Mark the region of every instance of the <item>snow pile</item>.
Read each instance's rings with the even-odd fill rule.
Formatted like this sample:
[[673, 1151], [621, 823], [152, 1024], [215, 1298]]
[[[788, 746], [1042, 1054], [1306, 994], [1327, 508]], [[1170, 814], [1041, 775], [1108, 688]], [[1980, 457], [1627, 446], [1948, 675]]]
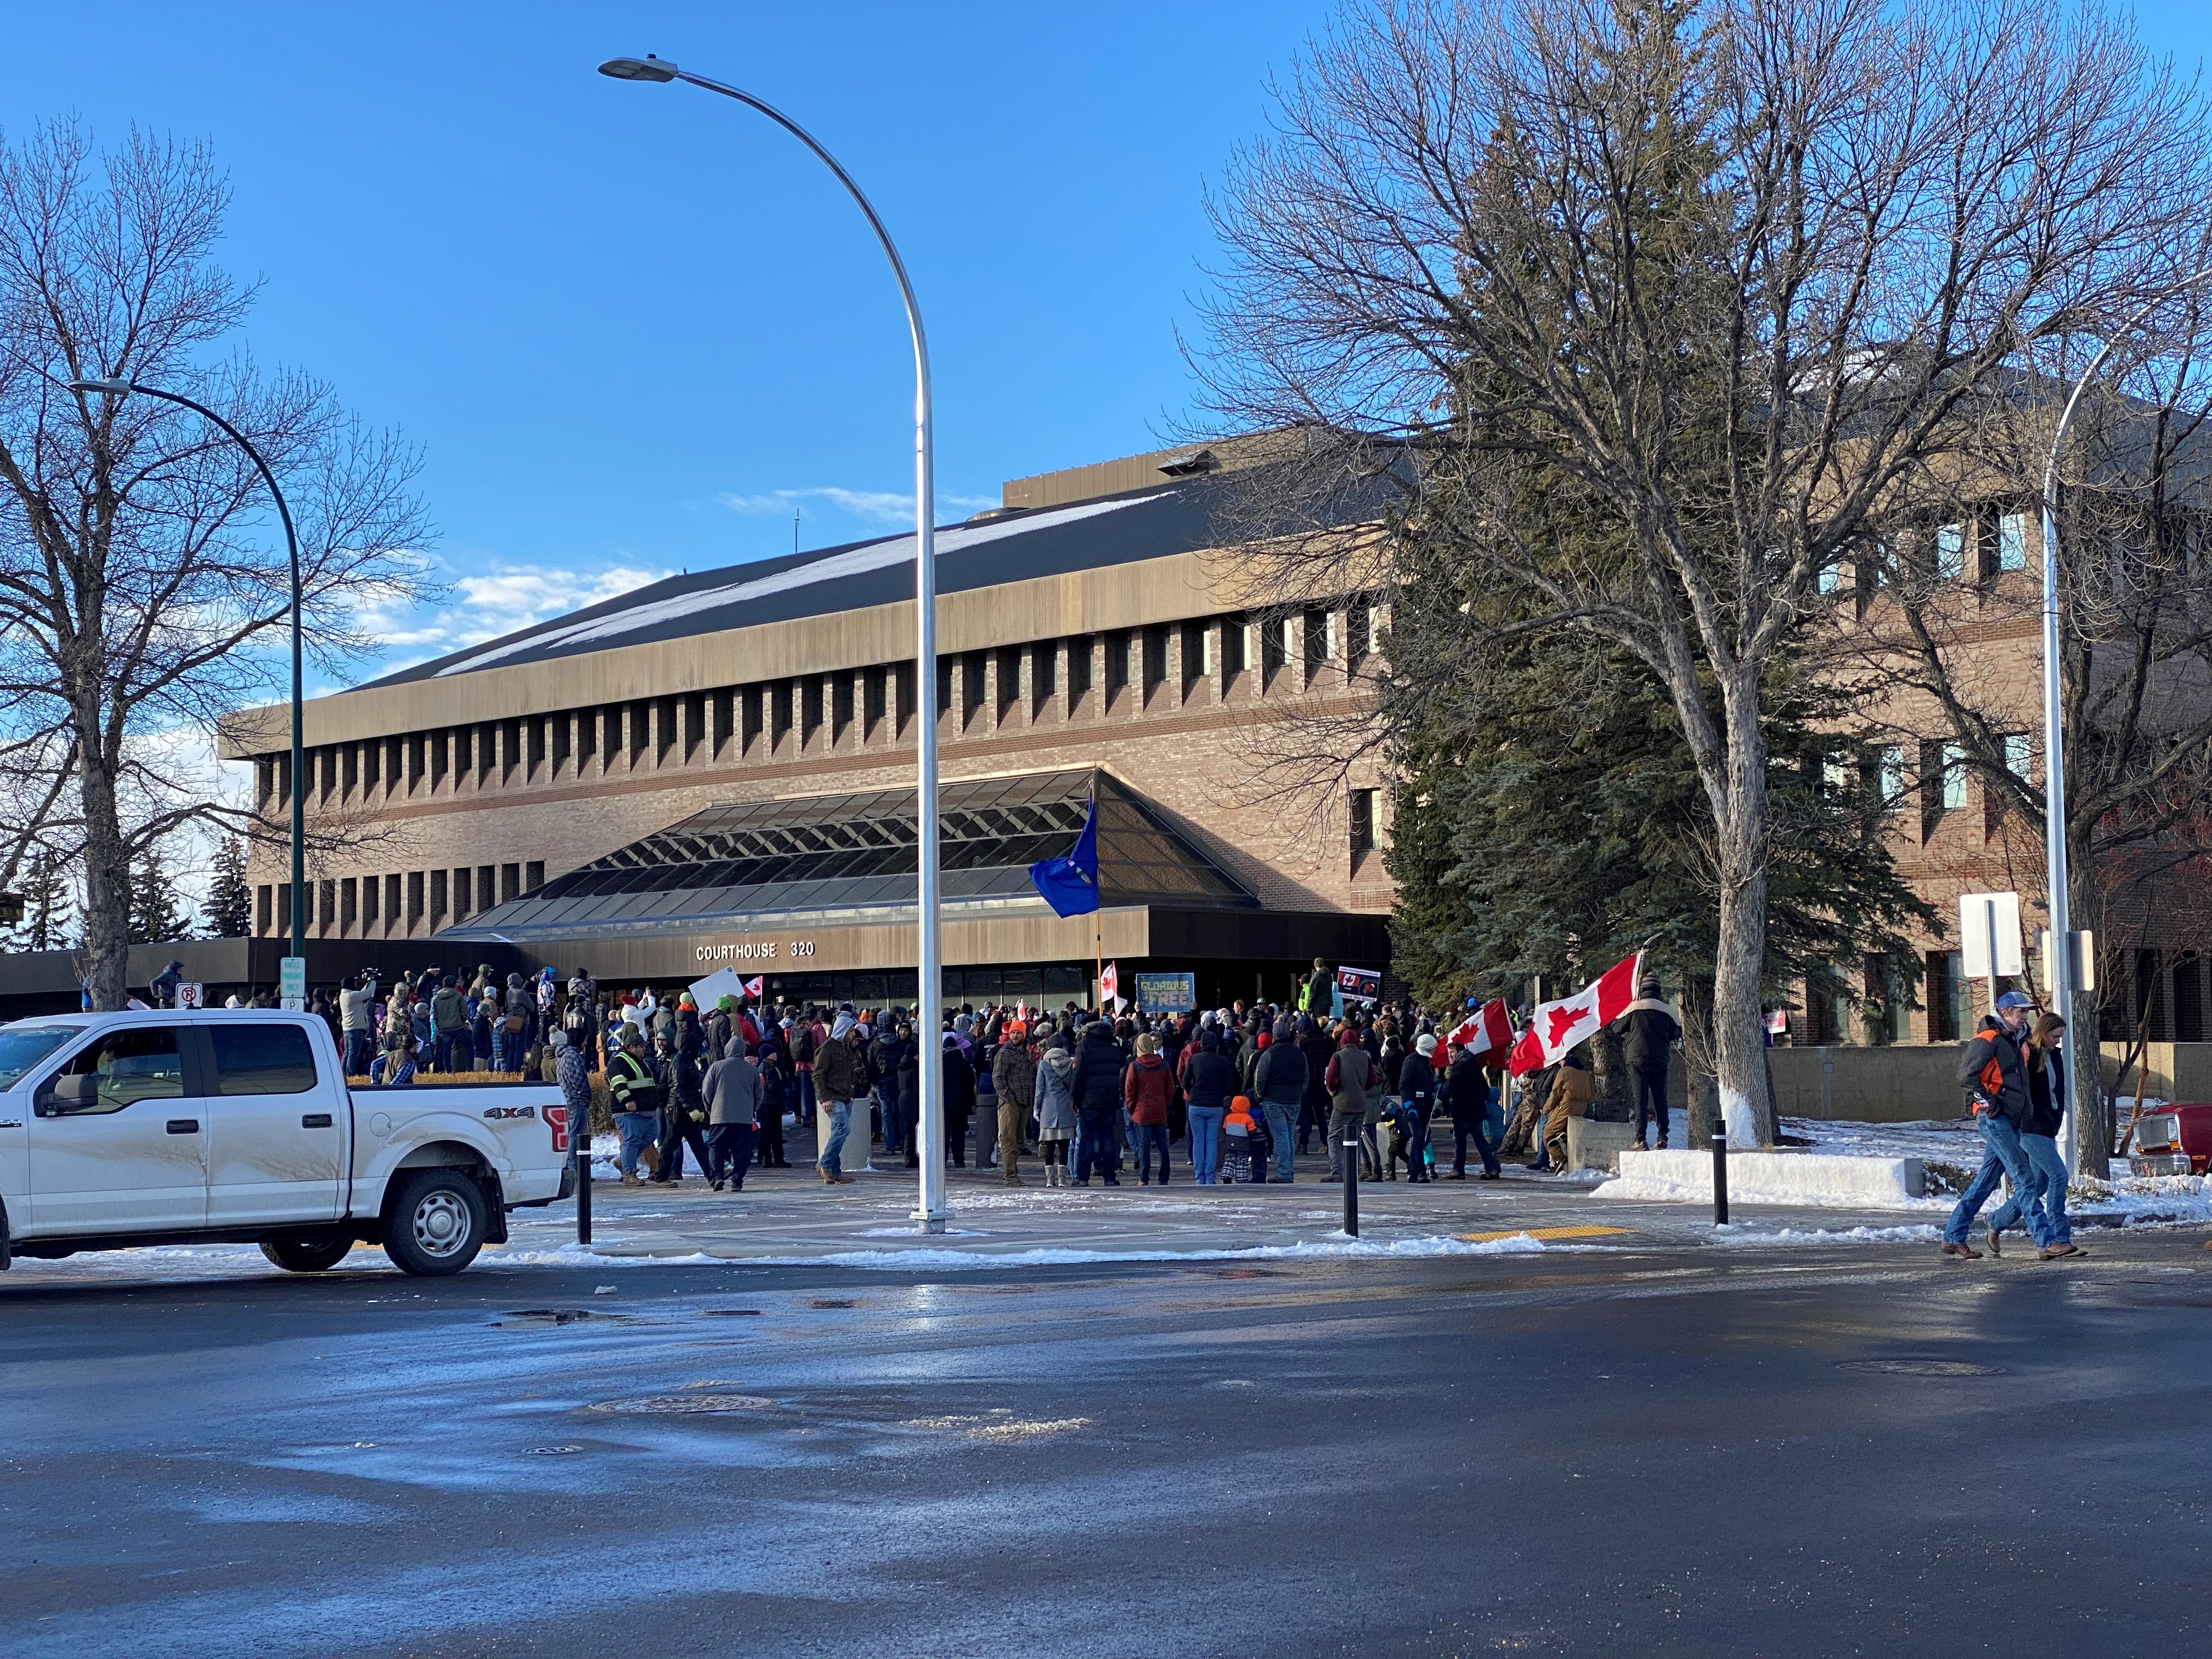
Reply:
[[[1916, 1158], [1856, 1157], [1803, 1152], [1731, 1152], [1728, 1158], [1728, 1187], [1732, 1200], [1829, 1207], [1910, 1208], [1921, 1196], [1923, 1183], [1921, 1161]], [[1609, 1199], [1712, 1202], [1714, 1161], [1707, 1152], [1636, 1152], [1620, 1153], [1619, 1176], [1598, 1188], [1592, 1196]]]
[[1733, 1224], [1714, 1228], [1713, 1243], [1735, 1246], [1812, 1245], [1845, 1243], [1889, 1242], [1936, 1242], [1942, 1237], [1942, 1229], [1932, 1224], [1877, 1226], [1858, 1225], [1844, 1229], [1816, 1229], [1766, 1228]]

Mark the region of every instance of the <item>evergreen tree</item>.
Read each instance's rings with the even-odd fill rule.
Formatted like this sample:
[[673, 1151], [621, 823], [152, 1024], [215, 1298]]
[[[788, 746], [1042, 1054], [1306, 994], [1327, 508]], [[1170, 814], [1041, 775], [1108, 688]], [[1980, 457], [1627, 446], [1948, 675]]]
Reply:
[[240, 938], [251, 933], [252, 893], [246, 879], [246, 856], [241, 840], [229, 836], [217, 844], [211, 862], [211, 877], [206, 901], [201, 909], [208, 938]]
[[23, 863], [21, 888], [25, 902], [24, 921], [7, 934], [7, 949], [27, 951], [68, 949], [76, 943], [70, 925], [75, 908], [74, 895], [60, 860], [43, 848], [34, 850]]
[[187, 924], [177, 904], [173, 883], [158, 845], [148, 848], [132, 865], [130, 885], [129, 938], [132, 944], [161, 943], [178, 939], [187, 933]]

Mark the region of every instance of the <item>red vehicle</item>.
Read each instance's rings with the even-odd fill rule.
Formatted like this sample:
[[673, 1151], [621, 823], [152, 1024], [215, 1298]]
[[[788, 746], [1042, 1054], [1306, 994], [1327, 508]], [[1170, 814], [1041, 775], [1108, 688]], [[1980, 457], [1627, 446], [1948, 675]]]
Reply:
[[2131, 1135], [2129, 1164], [2131, 1172], [2139, 1176], [2206, 1174], [2212, 1166], [2212, 1103], [2168, 1103], [2146, 1111], [2136, 1121]]

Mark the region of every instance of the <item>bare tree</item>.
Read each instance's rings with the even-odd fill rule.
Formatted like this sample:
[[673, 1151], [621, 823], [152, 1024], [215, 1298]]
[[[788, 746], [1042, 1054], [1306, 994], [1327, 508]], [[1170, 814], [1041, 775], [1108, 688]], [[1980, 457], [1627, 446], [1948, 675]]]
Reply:
[[[1632, 649], [1665, 684], [1712, 811], [1718, 915], [1714, 1040], [1721, 1097], [1738, 1131], [1774, 1138], [1759, 1012], [1771, 838], [1765, 720], [1769, 678], [1821, 599], [1820, 574], [1849, 562], [1981, 410], [2008, 397], [2023, 357], [2045, 343], [2098, 332], [2172, 281], [2212, 198], [2200, 103], [2113, 21], [2003, 0], [1936, 6], [1925, 0], [1382, 0], [1349, 9], [1279, 91], [1276, 131], [1236, 158], [1213, 215], [1228, 253], [1201, 364], [1218, 419], [1346, 434], [1330, 465], [1355, 474], [1363, 449], [1403, 490], [1383, 550], [1442, 536], [1522, 626], [1581, 627]], [[1522, 533], [1530, 495], [1569, 487], [1596, 500], [1617, 532], [1578, 557]], [[1285, 556], [1264, 579], [1279, 595], [1352, 588], [1391, 595], [1395, 562], [1330, 565], [1343, 539]]]
[[283, 479], [299, 524], [307, 637], [319, 665], [334, 667], [362, 646], [365, 613], [414, 591], [424, 520], [410, 489], [416, 458], [393, 438], [364, 430], [318, 381], [295, 372], [261, 375], [235, 347], [252, 295], [213, 262], [228, 189], [206, 150], [137, 134], [101, 155], [80, 128], [64, 123], [0, 148], [0, 744], [23, 763], [19, 793], [46, 805], [45, 829], [82, 858], [84, 951], [95, 1006], [123, 1005], [132, 863], [180, 826], [197, 821], [251, 828], [247, 815], [176, 761], [181, 745], [205, 742], [219, 714], [270, 690], [289, 602], [285, 549], [258, 478], [238, 449], [198, 417], [153, 399], [82, 396], [65, 389], [76, 379], [132, 378], [196, 396], [251, 435]]

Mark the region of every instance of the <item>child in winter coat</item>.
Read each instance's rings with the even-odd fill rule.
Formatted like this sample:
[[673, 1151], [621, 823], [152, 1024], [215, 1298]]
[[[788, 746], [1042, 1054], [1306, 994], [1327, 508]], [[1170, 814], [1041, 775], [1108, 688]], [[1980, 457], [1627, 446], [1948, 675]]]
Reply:
[[1034, 1090], [1034, 1108], [1038, 1127], [1039, 1150], [1045, 1161], [1048, 1188], [1068, 1186], [1068, 1153], [1077, 1129], [1077, 1114], [1073, 1097], [1075, 1063], [1062, 1038], [1055, 1037], [1038, 1060]]
[[1221, 1172], [1222, 1179], [1231, 1183], [1250, 1182], [1265, 1180], [1265, 1161], [1257, 1154], [1255, 1142], [1261, 1132], [1248, 1097], [1239, 1094], [1231, 1099], [1223, 1126], [1224, 1148]]

